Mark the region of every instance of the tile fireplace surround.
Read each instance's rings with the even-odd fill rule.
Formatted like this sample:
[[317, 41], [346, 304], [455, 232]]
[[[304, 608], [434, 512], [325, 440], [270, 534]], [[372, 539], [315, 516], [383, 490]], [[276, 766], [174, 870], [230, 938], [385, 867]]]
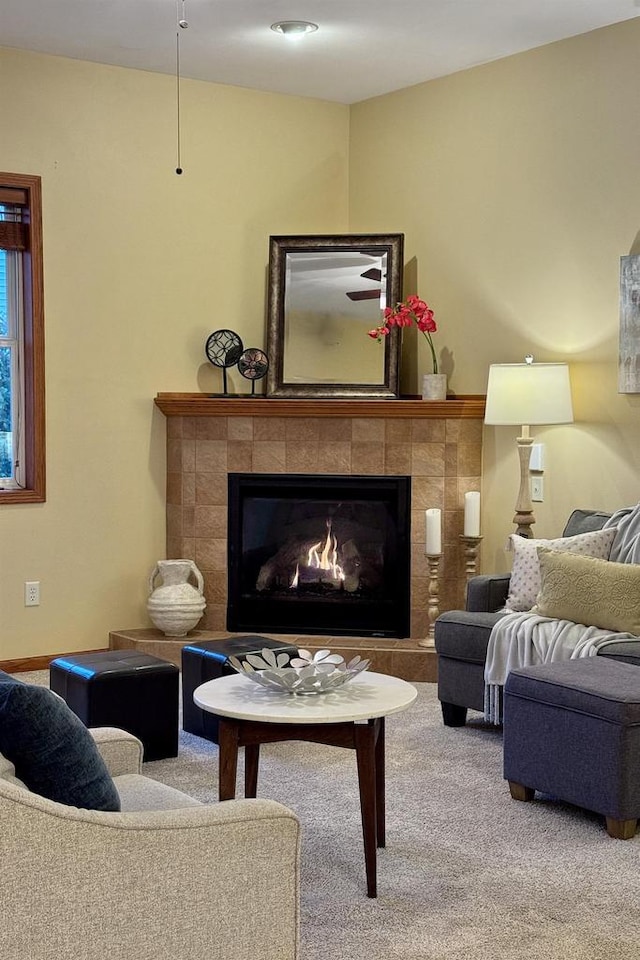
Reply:
[[[226, 632], [227, 575], [227, 476], [228, 472], [333, 474], [408, 475], [412, 478], [411, 515], [411, 646], [426, 636], [428, 625], [428, 570], [425, 555], [425, 509], [441, 508], [443, 553], [439, 584], [439, 611], [460, 607], [464, 603], [465, 567], [459, 537], [463, 530], [464, 493], [480, 489], [484, 397], [463, 397], [444, 401], [355, 399], [349, 400], [212, 397], [201, 394], [159, 393], [154, 401], [167, 418], [167, 558], [193, 558], [204, 577], [207, 608], [197, 630]], [[407, 641], [368, 639], [367, 646], [384, 645], [385, 649]], [[334, 649], [351, 639], [340, 638], [333, 645]]]

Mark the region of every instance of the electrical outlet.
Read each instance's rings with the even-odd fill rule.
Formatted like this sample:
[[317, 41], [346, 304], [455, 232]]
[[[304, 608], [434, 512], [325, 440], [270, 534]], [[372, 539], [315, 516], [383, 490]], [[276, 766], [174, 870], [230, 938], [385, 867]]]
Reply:
[[543, 502], [544, 497], [543, 476], [533, 476], [531, 479], [531, 500], [534, 502]]
[[40, 581], [26, 581], [24, 585], [24, 600], [25, 606], [38, 606], [40, 603]]

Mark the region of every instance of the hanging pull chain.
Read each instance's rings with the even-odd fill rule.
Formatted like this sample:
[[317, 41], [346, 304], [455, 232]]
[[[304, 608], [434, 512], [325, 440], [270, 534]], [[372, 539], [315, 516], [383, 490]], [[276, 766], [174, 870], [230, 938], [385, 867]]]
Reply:
[[176, 0], [176, 13], [177, 21], [176, 42], [176, 85], [177, 129], [177, 161], [176, 174], [180, 176], [183, 172], [181, 162], [181, 128], [180, 105], [180, 30], [188, 28], [189, 24], [185, 17], [185, 0]]

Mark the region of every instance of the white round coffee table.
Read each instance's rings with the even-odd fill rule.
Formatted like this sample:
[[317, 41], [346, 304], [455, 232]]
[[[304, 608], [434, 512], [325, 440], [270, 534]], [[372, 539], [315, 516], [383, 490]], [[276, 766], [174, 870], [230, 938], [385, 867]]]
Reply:
[[219, 800], [235, 798], [238, 748], [245, 746], [245, 797], [256, 797], [260, 743], [291, 740], [312, 741], [356, 750], [368, 895], [377, 896], [376, 871], [376, 848], [385, 846], [385, 785], [384, 748], [385, 716], [407, 709], [417, 697], [417, 689], [406, 681], [387, 675], [363, 672], [342, 687], [325, 694], [298, 696], [261, 687], [239, 674], [210, 680], [195, 689], [193, 697], [198, 707], [219, 717]]

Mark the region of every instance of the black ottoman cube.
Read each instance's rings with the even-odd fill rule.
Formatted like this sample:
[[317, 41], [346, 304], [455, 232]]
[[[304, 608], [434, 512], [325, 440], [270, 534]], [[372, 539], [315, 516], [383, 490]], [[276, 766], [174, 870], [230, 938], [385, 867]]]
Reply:
[[50, 664], [50, 688], [64, 699], [68, 705], [87, 727], [112, 726], [123, 729], [139, 738], [144, 744], [144, 761], [178, 756], [178, 730], [179, 670], [175, 665], [155, 657], [131, 650], [114, 650], [105, 652], [73, 655], [54, 659]]
[[532, 800], [536, 790], [600, 814], [606, 818], [607, 832], [618, 839], [629, 839], [634, 835], [640, 813], [640, 667], [599, 656], [549, 663], [513, 671], [508, 675], [504, 690], [504, 776], [515, 799]]
[[277, 652], [283, 652], [293, 656], [297, 655], [298, 648], [290, 644], [255, 635], [250, 635], [217, 640], [204, 641], [186, 645], [182, 649], [182, 689], [183, 729], [218, 744], [218, 717], [200, 709], [193, 701], [193, 694], [196, 688], [205, 682], [235, 672], [228, 662], [229, 656], [233, 656], [242, 661], [250, 653], [259, 654], [262, 649], [267, 647]]

